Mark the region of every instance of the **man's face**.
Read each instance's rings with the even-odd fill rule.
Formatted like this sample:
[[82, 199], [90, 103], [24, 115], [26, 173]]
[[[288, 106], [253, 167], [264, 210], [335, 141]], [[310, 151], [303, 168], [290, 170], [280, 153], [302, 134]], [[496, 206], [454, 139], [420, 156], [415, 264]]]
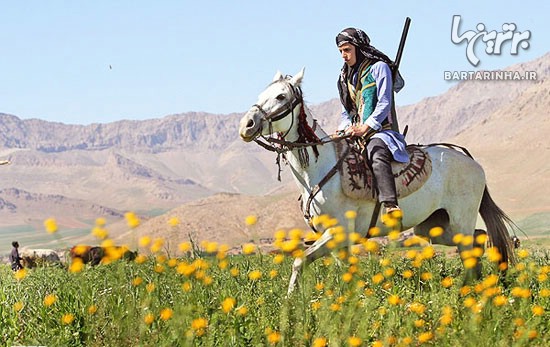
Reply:
[[349, 43], [345, 43], [341, 45], [338, 48], [345, 63], [350, 67], [356, 64], [357, 59], [356, 58], [356, 47], [353, 45]]

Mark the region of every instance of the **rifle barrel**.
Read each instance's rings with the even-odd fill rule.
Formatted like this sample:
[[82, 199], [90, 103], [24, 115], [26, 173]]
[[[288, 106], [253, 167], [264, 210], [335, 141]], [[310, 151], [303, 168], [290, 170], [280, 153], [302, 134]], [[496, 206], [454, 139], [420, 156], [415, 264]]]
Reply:
[[395, 69], [397, 72], [398, 67], [399, 67], [403, 52], [404, 47], [409, 29], [411, 21], [411, 20], [410, 16], [406, 18], [400, 42], [398, 49], [396, 58], [394, 62]]

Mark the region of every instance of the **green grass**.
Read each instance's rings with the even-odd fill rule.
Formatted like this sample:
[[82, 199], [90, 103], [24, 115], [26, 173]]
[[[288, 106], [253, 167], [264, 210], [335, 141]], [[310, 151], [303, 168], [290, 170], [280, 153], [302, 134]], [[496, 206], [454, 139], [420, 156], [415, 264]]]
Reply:
[[[292, 256], [278, 257], [271, 255], [227, 256], [222, 252], [203, 257], [167, 257], [160, 255], [139, 258], [138, 262], [117, 261], [74, 273], [60, 267], [48, 267], [29, 270], [24, 278], [17, 280], [7, 266], [0, 267], [0, 281], [4, 289], [0, 292], [0, 321], [2, 340], [7, 345], [91, 346], [315, 346], [326, 340], [330, 346], [348, 346], [356, 342], [363, 346], [407, 345], [452, 346], [550, 346], [549, 316], [550, 312], [550, 254], [548, 250], [531, 249], [520, 253], [521, 262], [510, 270], [505, 280], [495, 277], [495, 265], [484, 258], [484, 278], [467, 287], [463, 286], [464, 271], [459, 258], [436, 253], [435, 257], [426, 256], [416, 263], [407, 257], [418, 259], [421, 249], [414, 252], [393, 251], [349, 257], [341, 251], [318, 261], [306, 268], [295, 293], [287, 298], [286, 293], [292, 260]], [[56, 301], [49, 307], [44, 304], [45, 296], [56, 295]], [[226, 301], [225, 312], [223, 303], [226, 298], [235, 299], [233, 308]], [[256, 270], [262, 275], [256, 279], [249, 278]], [[72, 315], [75, 319], [63, 322], [64, 315]], [[201, 328], [199, 319], [204, 319], [208, 326]]]

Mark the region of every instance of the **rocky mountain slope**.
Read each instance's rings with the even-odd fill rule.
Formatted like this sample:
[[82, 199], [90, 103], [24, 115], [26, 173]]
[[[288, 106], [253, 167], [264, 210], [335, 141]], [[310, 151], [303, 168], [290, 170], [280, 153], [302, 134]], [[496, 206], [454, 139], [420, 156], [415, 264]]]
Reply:
[[[304, 225], [297, 207], [294, 184], [287, 169], [283, 168], [283, 183], [278, 182], [274, 155], [255, 145], [242, 142], [237, 135], [238, 123], [242, 114], [216, 115], [201, 113], [187, 113], [142, 121], [123, 120], [107, 124], [73, 125], [49, 122], [35, 119], [24, 120], [12, 115], [0, 114], [0, 159], [10, 159], [13, 164], [0, 167], [0, 236], [12, 233], [22, 226], [35, 225], [38, 230], [43, 219], [52, 216], [62, 220], [65, 228], [90, 228], [93, 217], [104, 216], [115, 222], [120, 211], [135, 210], [148, 219], [165, 211], [180, 214], [200, 237], [220, 235], [231, 239], [237, 225], [258, 206], [268, 209], [275, 229], [276, 220], [285, 220], [288, 227]], [[550, 213], [550, 192], [545, 184], [550, 170], [550, 150], [546, 136], [550, 129], [548, 113], [550, 98], [548, 83], [550, 72], [550, 53], [536, 60], [507, 68], [512, 71], [537, 71], [537, 81], [466, 81], [457, 84], [441, 95], [427, 98], [416, 104], [397, 108], [401, 126], [409, 125], [408, 143], [452, 142], [468, 147], [485, 169], [492, 195], [513, 217], [526, 218], [535, 213]], [[340, 106], [337, 98], [323, 103], [309, 106], [323, 128], [329, 131], [336, 128]], [[148, 229], [160, 234], [169, 231], [159, 227], [165, 224], [152, 218]], [[223, 227], [218, 220], [229, 216], [235, 228]], [[279, 198], [278, 208], [271, 211], [268, 203], [276, 194]], [[408, 88], [414, 88], [414, 81], [408, 81]], [[198, 206], [211, 214], [203, 214]], [[124, 233], [123, 226], [116, 234]]]

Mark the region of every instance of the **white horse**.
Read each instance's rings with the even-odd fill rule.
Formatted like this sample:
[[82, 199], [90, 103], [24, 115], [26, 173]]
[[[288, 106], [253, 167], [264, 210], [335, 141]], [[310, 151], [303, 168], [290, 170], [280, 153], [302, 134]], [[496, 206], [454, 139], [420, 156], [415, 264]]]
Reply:
[[[345, 212], [356, 211], [355, 231], [367, 236], [376, 203], [374, 199], [354, 199], [343, 193], [341, 175], [333, 173], [338, 169], [339, 159], [335, 143], [317, 123], [304, 103], [300, 87], [304, 72], [303, 68], [297, 75], [285, 77], [278, 71], [271, 84], [259, 95], [258, 100], [241, 119], [239, 132], [242, 139], [247, 142], [255, 140], [266, 148], [286, 152], [286, 157], [296, 182], [300, 189], [302, 205], [307, 222], [312, 216], [326, 214], [340, 221], [346, 220]], [[423, 150], [428, 154], [432, 167], [432, 172], [423, 185], [407, 196], [399, 198], [399, 205], [403, 211], [402, 230], [414, 228], [415, 234], [428, 237], [430, 229], [437, 226], [442, 227], [444, 231], [442, 235], [431, 239], [434, 244], [454, 245], [453, 236], [457, 234], [474, 235], [478, 211], [482, 217], [488, 230], [489, 240], [499, 251], [503, 262], [514, 261], [510, 237], [505, 224], [512, 222], [494, 202], [488, 193], [484, 172], [480, 165], [470, 157], [454, 149], [440, 146], [426, 146]], [[295, 259], [288, 292], [293, 292], [301, 267], [330, 252], [325, 245], [332, 237], [330, 228], [310, 247], [305, 252], [304, 257]], [[257, 138], [276, 134], [277, 138], [268, 138], [275, 145], [266, 145]], [[460, 252], [471, 249], [472, 245], [457, 244]], [[379, 227], [380, 219], [376, 218]]]

